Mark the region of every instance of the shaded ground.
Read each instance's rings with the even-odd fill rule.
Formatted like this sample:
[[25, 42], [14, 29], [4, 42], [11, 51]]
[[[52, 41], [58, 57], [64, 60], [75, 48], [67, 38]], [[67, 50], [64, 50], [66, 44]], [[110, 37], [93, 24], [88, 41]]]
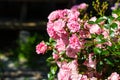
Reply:
[[0, 54], [0, 63], [1, 61], [0, 66], [1, 66], [0, 69], [0, 80], [47, 80], [47, 76], [48, 68], [45, 64], [44, 60], [38, 63], [41, 63], [37, 65], [39, 66], [36, 66], [36, 68], [31, 68], [28, 66], [23, 62], [22, 62], [11, 60], [11, 58], [7, 57], [5, 54], [5, 52], [3, 56], [3, 54]]
[[[2, 29], [4, 30], [0, 30], [0, 80], [47, 80], [47, 74], [49, 70], [48, 69], [46, 61], [47, 55], [40, 55], [36, 54], [35, 49], [36, 44], [38, 44], [41, 40], [45, 40], [48, 37], [45, 31], [29, 30], [23, 30], [24, 33], [26, 31], [30, 35], [22, 34], [22, 38], [21, 40], [20, 33], [22, 31], [18, 30], [6, 30]], [[28, 41], [24, 42], [24, 39]], [[23, 42], [20, 42], [21, 41]]]

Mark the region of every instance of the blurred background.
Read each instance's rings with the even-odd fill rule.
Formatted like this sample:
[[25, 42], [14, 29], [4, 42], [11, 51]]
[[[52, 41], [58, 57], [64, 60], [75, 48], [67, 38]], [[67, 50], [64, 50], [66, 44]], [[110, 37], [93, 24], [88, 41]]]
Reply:
[[[35, 47], [41, 40], [47, 41], [49, 37], [47, 34], [46, 29], [47, 18], [49, 14], [53, 11], [58, 9], [62, 9], [69, 8], [76, 4], [78, 4], [84, 2], [88, 4], [89, 4], [88, 12], [92, 10], [94, 15], [95, 13], [92, 7], [92, 1], [94, 0], [0, 0], [0, 80], [47, 80], [47, 74], [49, 71], [49, 67], [47, 66], [46, 59], [49, 54], [41, 55], [37, 55], [35, 51]], [[110, 7], [114, 4], [116, 0], [106, 0], [109, 4], [107, 15], [111, 14], [110, 11], [111, 13]], [[105, 0], [100, 0], [101, 2]]]

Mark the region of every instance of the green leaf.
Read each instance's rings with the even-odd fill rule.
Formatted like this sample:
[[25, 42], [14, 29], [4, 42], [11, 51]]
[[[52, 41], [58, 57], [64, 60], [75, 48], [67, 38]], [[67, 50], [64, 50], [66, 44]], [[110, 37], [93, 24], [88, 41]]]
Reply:
[[105, 40], [103, 35], [98, 35], [96, 38], [97, 43], [103, 43], [107, 41]]
[[111, 28], [116, 29], [118, 28], [118, 25], [116, 23], [112, 23], [110, 26]]
[[103, 17], [101, 17], [97, 19], [95, 23], [99, 23], [105, 20], [105, 18]]
[[100, 62], [98, 62], [96, 66], [97, 72], [101, 72], [103, 68], [103, 64], [101, 60]]
[[103, 60], [107, 62], [105, 63], [108, 64], [112, 66], [113, 66], [115, 65], [111, 62], [113, 61], [107, 58], [106, 58]]
[[49, 59], [48, 57], [46, 61], [49, 62], [53, 61], [54, 60], [53, 57], [49, 57]]
[[89, 41], [88, 40], [85, 44], [86, 47], [89, 47], [93, 45], [93, 42]]
[[111, 45], [113, 46], [107, 46], [109, 50], [114, 51], [116, 50], [115, 45]]
[[48, 80], [54, 80], [55, 77], [50, 71], [47, 76], [48, 76]]
[[91, 34], [92, 39], [93, 38], [96, 38], [97, 35], [95, 34]]
[[88, 21], [89, 24], [95, 24], [95, 22], [93, 21]]
[[102, 50], [99, 48], [96, 47], [93, 49], [95, 54], [101, 54]]
[[108, 24], [104, 24], [104, 26], [106, 29], [110, 29], [110, 25]]
[[117, 18], [116, 20], [120, 21], [120, 16], [118, 17]]
[[50, 43], [55, 41], [54, 40], [53, 38], [49, 38], [49, 41]]
[[102, 53], [102, 55], [108, 55], [109, 53], [109, 51], [107, 50], [103, 50]]
[[110, 37], [114, 37], [115, 33], [114, 35], [114, 31], [110, 30]]
[[120, 16], [120, 8], [117, 9], [112, 12], [116, 14], [119, 16]]
[[103, 65], [103, 62], [101, 61], [98, 63], [101, 65]]
[[51, 43], [47, 42], [44, 44], [51, 45], [49, 44]]
[[50, 71], [51, 69], [51, 73], [55, 75], [55, 74], [57, 70], [57, 66], [51, 66]]
[[115, 54], [120, 55], [120, 52], [115, 52]]
[[115, 18], [111, 16], [106, 19], [108, 19], [108, 23], [111, 24], [114, 19]]

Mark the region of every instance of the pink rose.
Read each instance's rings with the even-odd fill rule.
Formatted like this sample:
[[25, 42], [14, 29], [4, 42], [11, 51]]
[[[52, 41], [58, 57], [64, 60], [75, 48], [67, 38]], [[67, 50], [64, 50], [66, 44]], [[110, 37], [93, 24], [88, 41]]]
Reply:
[[69, 34], [66, 32], [65, 34], [61, 34], [60, 38], [62, 39], [65, 45], [68, 45], [69, 41], [69, 36], [68, 38]]
[[71, 58], [77, 58], [77, 54], [75, 50], [69, 46], [66, 48], [66, 55]]
[[99, 80], [95, 77], [91, 77], [93, 78], [90, 78], [90, 80]]
[[57, 75], [58, 79], [59, 80], [70, 80], [70, 77], [71, 73], [69, 69], [67, 68], [65, 69], [59, 69], [59, 71]]
[[64, 32], [65, 22], [61, 19], [59, 19], [55, 21], [54, 24], [54, 30], [58, 32], [62, 33], [63, 30]]
[[119, 17], [118, 16], [118, 15], [114, 13], [111, 15], [115, 18]]
[[79, 52], [80, 50], [83, 46], [84, 42], [79, 40], [79, 39], [74, 33], [69, 39], [69, 46], [75, 50], [75, 52]]
[[96, 59], [92, 60], [93, 54], [94, 56], [94, 53], [90, 53], [88, 57], [88, 61], [85, 61], [84, 64], [85, 65], [88, 67], [95, 69], [96, 69]]
[[74, 33], [75, 32], [79, 32], [80, 28], [80, 24], [76, 21], [71, 21], [67, 23], [68, 29], [69, 27], [70, 31]]
[[108, 42], [103, 43], [106, 44], [109, 46], [112, 46], [112, 42], [108, 41]]
[[70, 80], [81, 80], [82, 76], [82, 74], [75, 73], [77, 74], [72, 74]]
[[37, 54], [44, 54], [45, 53], [47, 49], [47, 45], [43, 42], [41, 42], [36, 46], [36, 50]]
[[89, 6], [85, 3], [80, 3], [82, 4], [78, 5], [78, 8], [83, 10], [87, 8]]
[[58, 39], [59, 38], [55, 31], [53, 27], [53, 23], [49, 22], [47, 24], [47, 32], [50, 37], [54, 39]]
[[53, 55], [53, 59], [58, 60], [59, 56], [58, 54], [53, 52], [52, 55]]
[[71, 10], [69, 9], [63, 9], [65, 10], [61, 10], [59, 14], [60, 18], [64, 20], [65, 21], [67, 21], [67, 17]]
[[94, 22], [98, 19], [96, 17], [92, 17], [89, 21], [94, 21]]
[[62, 39], [61, 38], [57, 40], [56, 48], [59, 52], [64, 51], [65, 51], [65, 46], [66, 46]]
[[90, 38], [91, 36], [88, 30], [80, 30], [79, 32], [80, 38], [84, 39], [85, 38]]
[[[59, 67], [60, 67], [58, 75], [58, 80], [75, 80], [77, 77], [77, 80], [79, 80], [81, 77], [82, 76], [78, 74], [78, 70], [76, 69], [78, 69], [78, 65], [77, 60], [73, 60], [73, 61], [67, 63], [65, 62], [59, 63]], [[77, 76], [76, 77], [76, 75], [77, 75]]]
[[57, 75], [58, 79], [59, 80], [70, 80], [71, 71], [69, 67], [68, 68], [68, 63], [66, 62], [57, 62], [59, 67], [59, 71]]
[[52, 12], [51, 12], [48, 17], [49, 20], [52, 21], [53, 21], [59, 18], [59, 12], [62, 10], [57, 10]]
[[73, 5], [75, 6], [72, 6], [71, 10], [76, 10], [77, 12], [78, 8], [78, 5]]
[[84, 10], [89, 6], [85, 3], [81, 3], [81, 4], [73, 6], [71, 9], [72, 10], [77, 10], [82, 9], [80, 10]]
[[107, 30], [103, 30], [102, 32], [102, 36], [103, 34], [105, 39], [109, 37], [109, 31]]
[[72, 73], [73, 74], [78, 73], [78, 64], [77, 60], [74, 60], [68, 63], [68, 67], [71, 69]]
[[81, 79], [82, 80], [89, 80], [87, 76], [85, 75], [83, 75]]
[[118, 74], [116, 73], [118, 72], [115, 72], [111, 74], [109, 78], [108, 76], [108, 80], [120, 80], [120, 75]]
[[97, 24], [93, 24], [93, 26], [92, 24], [89, 30], [91, 34], [96, 34], [94, 33], [99, 34], [101, 33], [101, 29]]
[[79, 15], [80, 15], [79, 11], [74, 10], [70, 10], [70, 11], [67, 17], [69, 22], [74, 21], [79, 21]]

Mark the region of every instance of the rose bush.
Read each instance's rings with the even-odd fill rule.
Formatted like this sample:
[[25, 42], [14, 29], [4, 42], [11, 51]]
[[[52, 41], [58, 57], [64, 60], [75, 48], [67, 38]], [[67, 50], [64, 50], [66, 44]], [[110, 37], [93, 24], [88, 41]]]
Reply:
[[39, 43], [36, 47], [36, 52], [39, 54], [45, 54], [48, 50], [52, 51], [51, 56], [46, 60], [48, 61], [52, 64], [50, 69], [50, 73], [48, 73], [48, 76], [49, 80], [53, 80], [56, 78], [59, 80], [105, 80], [103, 79], [110, 80], [120, 80], [120, 30], [120, 9], [118, 6], [117, 9], [113, 8], [112, 7], [113, 10], [112, 15], [108, 16], [104, 16], [96, 17], [94, 16], [89, 19], [83, 19], [82, 15], [81, 14], [87, 9], [88, 5], [84, 3], [81, 3], [83, 4], [73, 6], [71, 9], [58, 10], [54, 11], [48, 16], [47, 30], [49, 37], [50, 35], [49, 42], [45, 42], [43, 41]]

